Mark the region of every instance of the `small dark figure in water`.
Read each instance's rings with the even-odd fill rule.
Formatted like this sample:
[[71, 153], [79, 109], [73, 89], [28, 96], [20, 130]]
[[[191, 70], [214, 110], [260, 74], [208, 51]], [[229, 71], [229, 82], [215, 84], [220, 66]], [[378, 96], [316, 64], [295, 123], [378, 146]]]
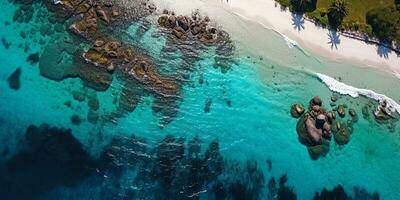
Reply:
[[11, 43], [9, 42], [4, 38], [1, 39], [3, 46], [6, 48], [4, 49], [9, 49], [9, 48], [11, 45]]
[[71, 123], [75, 125], [80, 125], [82, 121], [80, 117], [77, 115], [73, 115], [71, 118]]
[[8, 78], [9, 87], [14, 90], [19, 90], [20, 88], [20, 76], [22, 72], [21, 68], [19, 66]]
[[272, 162], [270, 158], [266, 160], [266, 161], [268, 168], [269, 173], [272, 169]]
[[33, 53], [28, 56], [26, 60], [28, 62], [32, 65], [33, 65], [39, 62], [39, 53], [37, 52], [35, 53]]
[[210, 112], [211, 105], [212, 103], [212, 99], [208, 98], [205, 103], [204, 110], [205, 114], [206, 113]]
[[228, 107], [231, 107], [232, 105], [232, 104], [231, 100], [227, 100], [226, 102]]

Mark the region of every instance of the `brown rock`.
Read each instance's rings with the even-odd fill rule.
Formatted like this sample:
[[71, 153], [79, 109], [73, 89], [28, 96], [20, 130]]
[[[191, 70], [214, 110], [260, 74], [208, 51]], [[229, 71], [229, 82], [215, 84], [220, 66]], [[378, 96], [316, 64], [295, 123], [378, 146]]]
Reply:
[[315, 96], [311, 101], [311, 105], [315, 105], [322, 106], [322, 101], [320, 97], [319, 96]]
[[337, 111], [340, 117], [343, 118], [345, 117], [346, 113], [346, 111], [344, 105], [339, 105]]
[[290, 110], [292, 117], [297, 118], [298, 118], [303, 114], [305, 110], [303, 105], [299, 104], [293, 104], [291, 107], [291, 112]]

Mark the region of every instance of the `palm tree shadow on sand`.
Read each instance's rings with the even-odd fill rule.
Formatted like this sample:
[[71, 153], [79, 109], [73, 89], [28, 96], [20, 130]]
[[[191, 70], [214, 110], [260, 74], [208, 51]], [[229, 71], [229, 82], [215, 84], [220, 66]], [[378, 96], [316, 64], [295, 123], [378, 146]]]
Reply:
[[377, 53], [381, 58], [388, 59], [389, 55], [392, 51], [391, 49], [387, 47], [387, 44], [381, 44], [377, 45]]
[[293, 28], [299, 32], [304, 29], [306, 28], [304, 26], [305, 20], [303, 16], [303, 14], [292, 14], [292, 22]]
[[340, 36], [337, 32], [336, 30], [330, 30], [328, 34], [329, 40], [330, 41], [327, 43], [331, 45], [331, 49], [336, 48], [334, 49], [338, 49], [338, 47], [337, 47], [340, 43], [341, 42], [340, 37]]

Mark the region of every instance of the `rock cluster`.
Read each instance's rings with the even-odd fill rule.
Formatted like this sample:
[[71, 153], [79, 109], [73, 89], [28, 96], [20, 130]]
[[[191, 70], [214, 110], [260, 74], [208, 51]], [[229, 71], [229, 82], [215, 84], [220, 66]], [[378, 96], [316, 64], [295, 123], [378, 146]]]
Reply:
[[99, 23], [104, 23], [108, 24], [117, 19], [119, 15], [119, 11], [111, 4], [103, 4], [98, 1], [78, 0], [61, 0], [56, 3], [62, 5], [63, 9], [78, 17], [70, 27], [72, 31], [78, 34], [86, 37], [89, 39], [94, 36], [97, 32]]
[[202, 18], [198, 13], [195, 13], [191, 16], [184, 16], [182, 15], [176, 16], [174, 12], [169, 12], [171, 11], [164, 10], [163, 14], [158, 19], [159, 25], [171, 31], [174, 36], [179, 39], [185, 40], [189, 37], [195, 38], [200, 41], [207, 43], [211, 43], [215, 42], [218, 35], [218, 31], [216, 28], [209, 25], [210, 19], [207, 17]]
[[310, 101], [310, 105], [309, 109], [311, 109], [306, 113], [305, 113], [303, 118], [299, 120], [300, 126], [304, 126], [305, 132], [299, 135], [300, 140], [304, 143], [310, 145], [318, 145], [322, 144], [323, 138], [328, 139], [331, 137], [331, 123], [334, 119], [334, 115], [328, 115], [324, 108], [322, 106], [322, 102], [320, 97], [316, 96]]
[[133, 79], [144, 85], [145, 88], [163, 96], [176, 96], [180, 87], [175, 80], [162, 77], [155, 69], [155, 67], [145, 58], [137, 54], [131, 46], [124, 45], [119, 41], [112, 39], [96, 39], [92, 48], [83, 54], [83, 56], [86, 60], [94, 65], [105, 69], [111, 73], [115, 70], [116, 66], [119, 66], [120, 70], [124, 73], [126, 77]]
[[[101, 37], [97, 34], [98, 24], [101, 20], [106, 25], [113, 21], [121, 14], [114, 8], [112, 4], [103, 4], [92, 1], [78, 0], [62, 0], [57, 2], [62, 5], [64, 9], [71, 11], [77, 16], [77, 18], [70, 28], [75, 33], [93, 42], [93, 46], [87, 52], [83, 53], [83, 57], [86, 61], [111, 73], [119, 66], [121, 69], [128, 77], [136, 80], [142, 84], [148, 89], [162, 95], [176, 95], [179, 88], [178, 84], [174, 80], [161, 77], [161, 75], [157, 73], [153, 65], [141, 56], [136, 54], [132, 46], [124, 45], [119, 41], [111, 38]], [[181, 18], [178, 23], [182, 25], [183, 20]]]
[[[64, 0], [59, 3], [61, 7], [71, 13], [76, 19], [70, 27], [72, 32], [83, 38], [92, 45], [88, 50], [82, 53], [78, 48], [75, 55], [73, 66], [79, 66], [70, 71], [64, 72], [62, 77], [71, 76], [79, 76], [88, 86], [97, 90], [105, 90], [110, 86], [114, 72], [118, 70], [118, 76], [124, 79], [124, 88], [129, 87], [133, 91], [125, 89], [121, 92], [118, 105], [117, 110], [106, 117], [113, 121], [118, 117], [122, 117], [124, 112], [134, 110], [144, 90], [154, 95], [153, 110], [160, 112], [164, 115], [162, 119], [166, 119], [176, 114], [177, 101], [180, 90], [180, 84], [174, 79], [162, 76], [157, 70], [155, 66], [145, 57], [141, 55], [131, 46], [123, 43], [119, 40], [111, 37], [102, 31], [98, 31], [100, 27], [108, 26], [121, 15], [111, 3], [103, 4], [85, 0], [77, 2], [69, 0]], [[88, 114], [88, 121], [92, 123], [96, 123], [99, 117], [96, 110], [91, 109]], [[147, 9], [154, 10], [154, 6], [151, 6]], [[45, 71], [55, 71], [51, 69]]]
[[387, 103], [386, 100], [381, 100], [383, 101], [380, 101], [378, 106], [376, 108], [374, 112], [375, 119], [379, 122], [381, 122], [386, 121], [390, 119], [394, 119], [395, 117], [395, 113], [390, 110], [392, 109], [389, 108]]
[[[292, 105], [290, 113], [295, 118], [299, 118], [296, 129], [298, 134], [299, 141], [303, 144], [307, 146], [310, 155], [312, 159], [316, 159], [327, 154], [329, 150], [329, 145], [332, 135], [332, 133], [337, 144], [342, 145], [348, 143], [352, 130], [352, 123], [356, 121], [355, 119], [357, 115], [354, 109], [350, 109], [349, 115], [353, 118], [347, 122], [344, 122], [336, 118], [335, 112], [326, 110], [323, 106], [322, 99], [318, 96], [316, 96], [310, 100], [308, 110], [306, 113], [303, 105], [297, 103]], [[338, 111], [339, 117], [344, 118], [346, 112], [344, 104]], [[331, 101], [336, 101], [336, 98]]]
[[[59, 81], [71, 77], [79, 77], [85, 85], [98, 91], [103, 91], [109, 88], [114, 78], [118, 79], [123, 86], [122, 92], [117, 93], [113, 103], [118, 107], [109, 114], [104, 114], [99, 118], [98, 111], [91, 109], [88, 115], [88, 121], [97, 122], [97, 119], [108, 119], [115, 122], [116, 118], [122, 117], [127, 112], [133, 111], [143, 95], [152, 95], [154, 99], [152, 108], [154, 112], [162, 114], [162, 124], [168, 123], [177, 113], [181, 86], [187, 73], [183, 70], [190, 69], [186, 65], [190, 66], [193, 59], [189, 58], [187, 63], [173, 77], [162, 75], [152, 61], [131, 45], [123, 43], [121, 37], [109, 34], [118, 26], [126, 24], [125, 20], [131, 22], [156, 11], [156, 7], [145, 0], [138, 3], [126, 5], [116, 1], [68, 0], [59, 0], [55, 1], [46, 1], [45, 5], [54, 14], [51, 18], [55, 23], [60, 22], [58, 37], [47, 45], [39, 60], [39, 67], [41, 75], [51, 79]], [[182, 40], [195, 41], [195, 50], [212, 43], [216, 48], [217, 55], [214, 59], [218, 65], [225, 65], [224, 61], [228, 60], [231, 54], [227, 53], [234, 50], [228, 34], [211, 26], [209, 17], [201, 17], [197, 12], [191, 16], [176, 16], [173, 12], [165, 11], [158, 21], [163, 31], [171, 33], [166, 35], [179, 49]], [[193, 51], [181, 51], [190, 53], [182, 57], [193, 56]], [[65, 32], [73, 34], [65, 36]]]

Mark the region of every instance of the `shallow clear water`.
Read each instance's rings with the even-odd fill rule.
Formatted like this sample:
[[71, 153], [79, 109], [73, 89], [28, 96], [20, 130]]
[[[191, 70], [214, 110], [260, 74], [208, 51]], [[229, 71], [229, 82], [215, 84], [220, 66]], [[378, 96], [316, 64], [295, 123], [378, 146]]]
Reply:
[[[344, 95], [339, 100], [359, 112], [360, 120], [354, 127], [354, 132], [349, 143], [342, 147], [331, 141], [330, 150], [327, 156], [312, 161], [305, 146], [299, 143], [296, 131], [297, 120], [290, 117], [289, 108], [292, 103], [299, 102], [306, 105], [313, 96], [319, 95], [324, 102], [329, 102], [332, 92], [314, 76], [301, 70], [294, 69], [292, 58], [297, 64], [305, 62], [292, 57], [285, 66], [285, 61], [277, 62], [268, 58], [249, 57], [241, 50], [235, 51], [235, 62], [226, 73], [214, 67], [214, 52], [213, 48], [202, 51], [199, 59], [192, 63], [193, 70], [182, 90], [178, 114], [169, 124], [162, 126], [160, 122], [162, 115], [153, 112], [151, 105], [155, 98], [146, 94], [135, 110], [113, 123], [90, 124], [86, 119], [88, 108], [87, 100], [80, 102], [73, 99], [72, 91], [82, 91], [88, 94], [97, 94], [100, 104], [100, 116], [114, 109], [113, 98], [121, 89], [120, 83], [116, 80], [107, 91], [97, 92], [84, 86], [77, 77], [58, 82], [42, 77], [37, 64], [32, 65], [25, 61], [29, 53], [42, 52], [45, 45], [54, 35], [40, 36], [40, 26], [45, 22], [15, 23], [12, 19], [16, 6], [2, 0], [0, 6], [2, 11], [0, 37], [11, 43], [8, 49], [0, 45], [0, 114], [0, 149], [3, 153], [0, 161], [3, 166], [19, 152], [26, 150], [25, 133], [28, 126], [45, 123], [55, 127], [71, 128], [73, 135], [90, 155], [91, 159], [97, 159], [107, 147], [113, 138], [123, 138], [117, 147], [129, 149], [125, 154], [115, 154], [121, 163], [128, 162], [131, 155], [148, 158], [123, 167], [120, 173], [113, 173], [112, 169], [94, 168], [92, 174], [71, 184], [66, 184], [61, 180], [41, 190], [33, 197], [43, 199], [125, 199], [147, 199], [214, 198], [212, 186], [218, 179], [225, 187], [229, 198], [240, 198], [240, 194], [250, 197], [265, 199], [269, 194], [268, 181], [273, 177], [277, 180], [286, 173], [288, 180], [287, 187], [292, 187], [298, 199], [312, 199], [315, 193], [325, 188], [330, 189], [341, 183], [349, 196], [354, 196], [354, 187], [363, 188], [369, 193], [378, 192], [381, 199], [398, 199], [400, 176], [398, 169], [400, 165], [400, 132], [398, 126], [391, 133], [386, 126], [361, 117], [361, 107], [370, 100], [361, 97], [356, 99]], [[184, 146], [190, 146], [189, 141], [197, 137], [200, 141], [203, 155], [210, 143], [217, 140], [219, 144], [219, 151], [224, 160], [223, 164], [224, 172], [210, 182], [202, 182], [202, 187], [192, 189], [180, 189], [195, 175], [188, 173], [198, 169], [183, 161], [173, 164], [176, 174], [172, 176], [171, 187], [162, 185], [163, 174], [154, 176], [142, 172], [152, 172], [153, 167], [164, 164], [160, 157], [162, 150], [160, 143], [167, 135], [184, 138]], [[132, 44], [138, 45], [160, 65], [162, 73], [174, 73], [174, 67], [184, 61], [179, 51], [165, 59], [162, 55], [166, 40], [157, 34], [158, 30], [154, 24], [143, 34], [138, 34], [140, 24], [133, 23], [126, 31], [126, 36]], [[18, 66], [22, 69], [20, 90], [10, 90], [7, 79]], [[130, 136], [143, 139], [147, 151], [138, 150], [132, 147]], [[166, 160], [173, 159], [175, 147], [180, 147], [179, 141], [173, 140], [166, 149]], [[278, 44], [284, 53], [300, 55], [299, 49], [288, 49], [282, 39]], [[32, 30], [36, 33], [34, 38], [21, 39], [20, 30]], [[81, 125], [73, 125], [70, 118], [77, 114], [82, 120]], [[33, 175], [25, 178], [16, 178], [15, 181], [37, 182], [40, 186], [41, 180], [29, 180]], [[31, 47], [26, 52], [17, 45], [26, 43]], [[364, 192], [359, 192], [353, 199], [363, 199]], [[11, 197], [6, 192], [4, 199], [19, 199], [18, 195]], [[205, 105], [210, 102], [209, 112], [205, 112]], [[241, 183], [244, 189], [235, 186], [231, 183]], [[189, 157], [187, 147], [184, 151], [184, 157]], [[63, 105], [67, 101], [71, 101], [71, 107]], [[35, 40], [44, 40], [43, 44], [38, 44]], [[42, 7], [41, 12], [48, 12]], [[273, 51], [278, 52], [275, 45]], [[276, 36], [270, 31], [271, 37]]]

